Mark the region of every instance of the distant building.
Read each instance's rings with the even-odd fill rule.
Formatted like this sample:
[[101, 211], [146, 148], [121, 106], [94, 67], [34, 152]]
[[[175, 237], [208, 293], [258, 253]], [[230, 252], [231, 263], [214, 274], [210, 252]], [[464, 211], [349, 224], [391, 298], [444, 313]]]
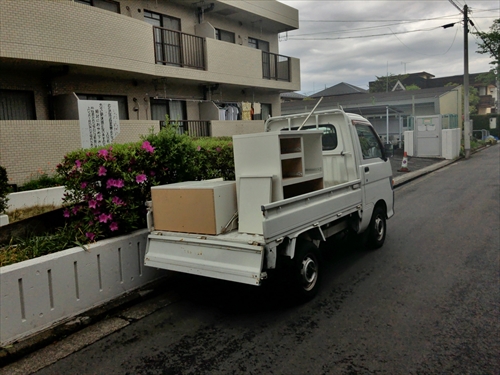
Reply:
[[[433, 75], [424, 71], [423, 72], [413, 73], [402, 75], [400, 80], [387, 89], [390, 91], [403, 91], [408, 85], [415, 85], [422, 89], [444, 87], [449, 84], [463, 85], [463, 75], [459, 75], [442, 77], [437, 78]], [[497, 112], [498, 114], [498, 94], [495, 82], [487, 83], [477, 82], [476, 79], [479, 75], [484, 73], [469, 74], [469, 84], [478, 90], [480, 101], [477, 106], [478, 110], [478, 114], [487, 114]], [[369, 87], [372, 88], [376, 81], [369, 82]]]

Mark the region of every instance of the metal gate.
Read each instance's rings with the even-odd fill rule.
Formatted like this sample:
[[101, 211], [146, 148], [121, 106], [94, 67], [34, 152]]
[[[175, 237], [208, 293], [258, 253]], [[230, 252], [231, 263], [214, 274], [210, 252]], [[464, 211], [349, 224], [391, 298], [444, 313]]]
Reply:
[[414, 156], [421, 157], [441, 157], [442, 152], [441, 137], [441, 115], [435, 116], [421, 116], [415, 117], [414, 140]]

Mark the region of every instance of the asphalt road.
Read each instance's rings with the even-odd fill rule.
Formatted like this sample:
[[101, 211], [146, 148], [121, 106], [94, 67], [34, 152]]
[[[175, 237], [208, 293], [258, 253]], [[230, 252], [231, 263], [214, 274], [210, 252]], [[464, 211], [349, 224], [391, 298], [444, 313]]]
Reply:
[[[388, 235], [384, 247], [372, 252], [361, 249], [355, 242], [344, 245], [325, 261], [322, 290], [314, 300], [302, 305], [293, 305], [279, 284], [259, 288], [188, 276], [173, 277], [161, 298], [171, 301], [142, 319], [130, 319], [130, 324], [37, 372], [41, 374], [500, 374], [499, 282], [500, 216], [500, 147], [495, 146], [402, 186], [396, 190], [396, 216], [388, 222]], [[37, 361], [36, 354], [29, 359]]]

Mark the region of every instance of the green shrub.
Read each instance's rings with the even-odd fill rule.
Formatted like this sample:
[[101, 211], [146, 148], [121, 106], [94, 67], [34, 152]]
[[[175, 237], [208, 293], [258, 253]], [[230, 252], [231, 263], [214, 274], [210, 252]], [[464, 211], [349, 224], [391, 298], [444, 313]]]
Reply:
[[197, 153], [197, 164], [200, 168], [197, 177], [198, 180], [204, 180], [222, 177], [226, 180], [235, 180], [234, 157], [232, 139], [228, 137], [223, 138], [198, 138], [193, 141], [196, 147]]
[[4, 213], [6, 211], [8, 207], [7, 202], [8, 200], [7, 195], [10, 191], [8, 183], [8, 179], [6, 170], [4, 167], [0, 166], [0, 214]]
[[18, 187], [17, 191], [25, 191], [32, 190], [62, 186], [64, 183], [63, 179], [59, 176], [55, 175], [56, 176], [51, 176], [44, 172], [40, 172], [37, 177], [32, 177], [28, 182]]

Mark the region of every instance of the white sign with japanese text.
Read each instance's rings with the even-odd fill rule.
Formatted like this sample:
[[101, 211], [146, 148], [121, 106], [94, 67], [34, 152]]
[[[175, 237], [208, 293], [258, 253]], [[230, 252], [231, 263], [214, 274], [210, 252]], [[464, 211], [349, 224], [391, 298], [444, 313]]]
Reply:
[[112, 143], [120, 131], [118, 103], [114, 101], [84, 100], [78, 100], [78, 107], [82, 148], [92, 148], [106, 145]]

